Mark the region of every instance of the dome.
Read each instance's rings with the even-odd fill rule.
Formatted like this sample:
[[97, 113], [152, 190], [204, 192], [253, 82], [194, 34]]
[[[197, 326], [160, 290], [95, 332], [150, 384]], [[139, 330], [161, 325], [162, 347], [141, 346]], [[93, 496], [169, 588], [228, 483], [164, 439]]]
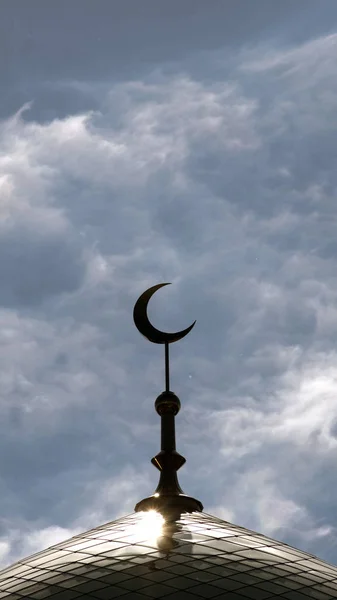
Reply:
[[0, 598], [10, 600], [41, 600], [46, 598], [54, 600], [109, 600], [115, 598], [134, 600], [164, 599], [169, 600], [193, 600], [209, 598], [232, 600], [262, 599], [277, 598], [285, 600], [331, 600], [337, 598], [337, 568], [309, 554], [246, 529], [201, 512], [182, 513], [180, 517], [172, 520], [165, 518], [158, 512], [152, 510], [135, 513], [79, 535], [23, 560], [0, 572]]
[[285, 600], [332, 600], [337, 598], [337, 568], [305, 552], [204, 513], [201, 502], [184, 494], [178, 482], [177, 472], [186, 460], [176, 451], [175, 434], [175, 417], [180, 409], [180, 400], [169, 388], [169, 344], [180, 339], [190, 331], [194, 324], [181, 332], [166, 334], [157, 330], [149, 323], [146, 312], [147, 303], [152, 294], [165, 284], [158, 284], [143, 294], [135, 305], [134, 319], [137, 327], [150, 341], [165, 344], [165, 372], [166, 390], [155, 400], [155, 408], [161, 419], [161, 450], [151, 461], [160, 472], [159, 484], [153, 495], [138, 502], [134, 513], [81, 534], [22, 560], [0, 572], [0, 600], [76, 600], [111, 600], [115, 598], [134, 600], [164, 599], [169, 600], [193, 600], [209, 598], [232, 600], [263, 600], [279, 598]]

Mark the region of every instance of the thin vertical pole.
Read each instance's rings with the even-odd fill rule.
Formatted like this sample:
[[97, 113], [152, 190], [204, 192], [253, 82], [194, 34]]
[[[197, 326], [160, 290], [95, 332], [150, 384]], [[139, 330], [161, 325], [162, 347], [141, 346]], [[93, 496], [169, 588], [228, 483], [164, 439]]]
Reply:
[[169, 380], [169, 343], [167, 342], [165, 342], [165, 376], [166, 392], [168, 392], [170, 387]]

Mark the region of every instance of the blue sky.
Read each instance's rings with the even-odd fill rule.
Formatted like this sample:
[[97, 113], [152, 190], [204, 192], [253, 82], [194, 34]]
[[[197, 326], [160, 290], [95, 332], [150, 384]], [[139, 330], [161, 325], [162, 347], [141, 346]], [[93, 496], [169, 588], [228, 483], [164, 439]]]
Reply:
[[171, 385], [183, 404], [177, 420], [177, 449], [188, 459], [179, 476], [184, 491], [202, 500], [205, 511], [267, 534], [337, 563], [337, 339], [336, 216], [337, 5], [335, 0], [274, 2], [262, 0], [153, 2], [149, 0], [48, 2], [3, 0], [0, 10], [0, 209], [0, 559], [2, 565], [74, 534], [132, 511], [135, 503], [155, 490], [158, 476], [149, 459], [159, 451], [160, 426], [152, 404], [164, 387], [162, 347], [145, 342], [133, 325], [132, 312], [136, 299], [147, 287], [162, 282], [173, 282], [150, 300], [149, 315], [156, 327], [173, 331], [198, 321], [190, 335], [171, 349]]

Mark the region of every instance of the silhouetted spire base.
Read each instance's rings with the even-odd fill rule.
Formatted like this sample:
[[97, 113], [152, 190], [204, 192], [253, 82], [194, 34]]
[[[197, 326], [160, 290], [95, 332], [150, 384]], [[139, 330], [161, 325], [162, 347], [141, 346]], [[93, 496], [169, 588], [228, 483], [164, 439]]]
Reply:
[[155, 402], [155, 407], [157, 412], [161, 418], [161, 450], [151, 461], [154, 466], [160, 471], [160, 479], [155, 493], [151, 496], [140, 501], [135, 508], [136, 512], [142, 511], [155, 510], [161, 513], [166, 520], [174, 520], [178, 519], [182, 513], [200, 512], [204, 509], [201, 502], [191, 497], [185, 495], [179, 484], [177, 476], [177, 472], [187, 460], [176, 451], [175, 432], [175, 417], [178, 413], [180, 409], [180, 400], [172, 391], [166, 390], [158, 396]]

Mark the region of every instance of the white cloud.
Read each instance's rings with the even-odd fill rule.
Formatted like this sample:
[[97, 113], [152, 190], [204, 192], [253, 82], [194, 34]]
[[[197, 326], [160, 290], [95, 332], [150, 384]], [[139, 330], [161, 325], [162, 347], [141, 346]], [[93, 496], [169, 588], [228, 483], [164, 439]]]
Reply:
[[233, 408], [214, 413], [211, 418], [212, 426], [218, 428], [223, 442], [222, 452], [226, 455], [242, 456], [271, 443], [279, 444], [280, 442], [303, 447], [309, 451], [322, 452], [337, 449], [337, 440], [332, 430], [337, 418], [337, 409], [335, 400], [337, 385], [337, 356], [333, 352], [330, 356], [324, 355], [301, 357], [300, 364], [291, 368], [273, 381], [274, 389], [270, 395], [270, 388], [263, 390], [263, 380], [259, 381], [260, 387], [258, 404], [252, 399], [239, 408], [235, 408], [235, 398], [233, 398]]
[[10, 545], [8, 541], [5, 541], [1, 540], [0, 543], [0, 564], [1, 566], [5, 566], [7, 563], [10, 552]]
[[7, 539], [0, 540], [0, 567], [3, 568], [19, 559], [23, 556], [29, 556], [41, 550], [49, 547], [80, 533], [80, 530], [70, 529], [55, 526], [51, 526], [38, 530], [27, 531], [19, 529], [10, 529]]
[[337, 34], [333, 33], [316, 39], [312, 39], [290, 49], [283, 49], [273, 50], [261, 47], [251, 52], [251, 54], [256, 56], [246, 57], [241, 67], [244, 71], [261, 72], [265, 72], [276, 71], [284, 76], [294, 76], [299, 83], [298, 77], [301, 76], [300, 81], [312, 85], [316, 85], [323, 75], [326, 75], [335, 69], [334, 56], [337, 44]]

